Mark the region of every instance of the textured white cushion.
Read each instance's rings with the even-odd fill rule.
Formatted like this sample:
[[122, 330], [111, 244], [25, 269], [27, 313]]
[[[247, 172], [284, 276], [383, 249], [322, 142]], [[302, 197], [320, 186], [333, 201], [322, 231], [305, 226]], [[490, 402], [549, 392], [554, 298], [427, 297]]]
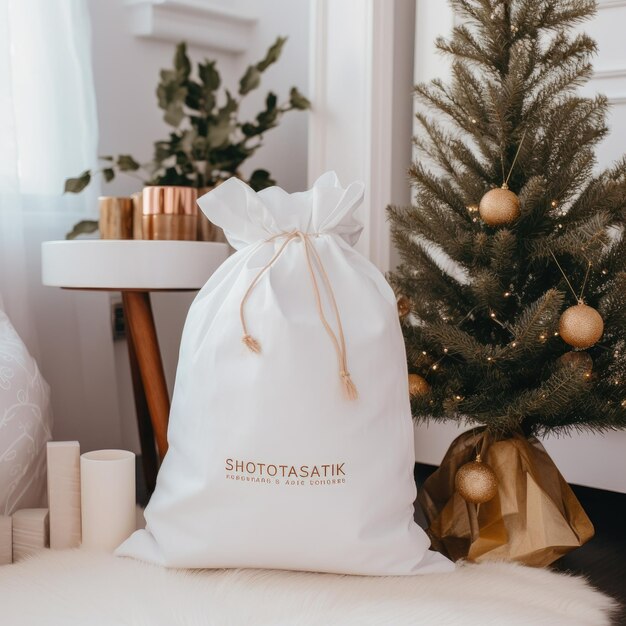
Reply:
[[40, 506], [45, 501], [46, 483], [46, 443], [51, 437], [52, 422], [49, 387], [42, 377], [35, 361], [18, 335], [4, 311], [0, 308], [0, 514], [9, 515], [15, 510]]
[[485, 563], [478, 565], [461, 565], [455, 572], [411, 577], [367, 577], [260, 570], [236, 570], [182, 571], [165, 569], [101, 553], [46, 550], [30, 560], [0, 568], [0, 622], [9, 626], [298, 626], [610, 626], [610, 613], [617, 603], [590, 587], [583, 579], [557, 574], [547, 569], [528, 568], [512, 563]]

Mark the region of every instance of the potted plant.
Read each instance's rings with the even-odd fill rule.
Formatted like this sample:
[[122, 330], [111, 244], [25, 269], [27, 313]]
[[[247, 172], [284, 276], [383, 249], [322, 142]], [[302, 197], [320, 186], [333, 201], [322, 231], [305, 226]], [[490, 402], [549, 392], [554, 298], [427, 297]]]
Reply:
[[[152, 160], [143, 164], [129, 154], [99, 157], [103, 166], [95, 171], [87, 170], [76, 177], [65, 180], [65, 192], [77, 193], [81, 191], [91, 182], [93, 175], [101, 174], [106, 182], [112, 181], [119, 172], [142, 176], [145, 185], [190, 187], [202, 192], [233, 176], [240, 176], [240, 166], [262, 146], [264, 133], [278, 125], [281, 118], [288, 111], [310, 109], [310, 102], [295, 87], [291, 88], [287, 101], [279, 105], [277, 94], [269, 92], [265, 99], [265, 108], [251, 121], [243, 121], [238, 117], [242, 98], [260, 86], [262, 73], [280, 57], [286, 38], [278, 37], [261, 61], [248, 67], [239, 81], [238, 98], [225, 89], [220, 92], [221, 80], [215, 61], [205, 59], [197, 63], [195, 75], [184, 42], [177, 44], [172, 68], [162, 69], [156, 91], [158, 106], [163, 112], [163, 119], [172, 128], [167, 138], [155, 142]], [[257, 169], [249, 176], [248, 184], [257, 191], [276, 183], [267, 170]], [[94, 221], [83, 221], [78, 223], [68, 237], [97, 230], [98, 223]]]

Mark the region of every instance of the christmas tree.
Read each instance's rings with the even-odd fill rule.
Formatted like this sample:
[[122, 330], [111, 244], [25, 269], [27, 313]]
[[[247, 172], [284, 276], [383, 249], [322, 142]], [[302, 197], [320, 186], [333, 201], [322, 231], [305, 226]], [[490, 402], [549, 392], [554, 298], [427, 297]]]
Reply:
[[397, 292], [407, 348], [414, 416], [418, 419], [455, 420], [484, 425], [495, 439], [521, 430], [526, 436], [583, 429], [599, 431], [626, 427], [626, 236], [626, 160], [598, 174], [593, 149], [608, 132], [605, 120], [608, 106], [606, 97], [584, 98], [576, 91], [591, 75], [596, 42], [574, 29], [596, 12], [591, 0], [451, 0], [458, 18], [450, 39], [437, 39], [437, 49], [451, 60], [451, 80], [446, 83], [438, 79], [414, 88], [420, 105], [415, 141], [418, 157], [410, 171], [415, 194], [413, 207], [390, 207], [393, 237], [403, 261], [390, 278]]

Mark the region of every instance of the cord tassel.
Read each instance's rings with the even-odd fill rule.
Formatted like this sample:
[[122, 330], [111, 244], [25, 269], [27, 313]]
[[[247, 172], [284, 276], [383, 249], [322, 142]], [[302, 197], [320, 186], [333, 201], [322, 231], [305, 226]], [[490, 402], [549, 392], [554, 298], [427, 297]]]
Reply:
[[245, 334], [242, 338], [242, 342], [246, 345], [249, 350], [254, 353], [261, 353], [261, 348], [259, 342], [249, 334]]
[[358, 399], [358, 392], [356, 387], [351, 378], [350, 374], [344, 371], [340, 373], [342, 380], [343, 384], [346, 395], [349, 400], [354, 400]]

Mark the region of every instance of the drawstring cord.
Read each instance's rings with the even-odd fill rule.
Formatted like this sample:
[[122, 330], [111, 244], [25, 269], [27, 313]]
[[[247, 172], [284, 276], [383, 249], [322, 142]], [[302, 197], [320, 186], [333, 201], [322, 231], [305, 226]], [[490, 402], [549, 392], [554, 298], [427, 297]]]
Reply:
[[[253, 353], [260, 353], [261, 349], [259, 342], [249, 334], [246, 323], [244, 311], [245, 305], [251, 293], [267, 270], [275, 263], [290, 242], [298, 239], [302, 242], [306, 261], [316, 302], [319, 317], [334, 346], [337, 355], [340, 377], [348, 399], [354, 400], [358, 397], [358, 393], [349, 373], [347, 363], [347, 354], [343, 329], [339, 311], [331, 284], [320, 257], [310, 239], [310, 235], [298, 230], [287, 233], [281, 233], [266, 240], [270, 242], [284, 236], [285, 240], [272, 257], [253, 279], [243, 297], [240, 306], [240, 317], [243, 333], [242, 341]], [[316, 277], [314, 264], [316, 266], [329, 297], [337, 323], [338, 332], [336, 335], [324, 314], [318, 281]]]

